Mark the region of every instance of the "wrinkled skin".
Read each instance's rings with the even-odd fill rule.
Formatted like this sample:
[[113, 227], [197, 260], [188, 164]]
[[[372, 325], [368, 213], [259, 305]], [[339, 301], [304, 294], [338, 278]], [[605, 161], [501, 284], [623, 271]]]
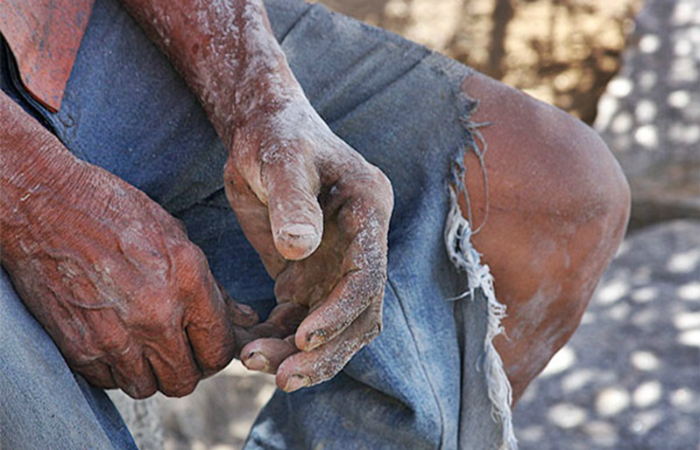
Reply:
[[[175, 65], [200, 100], [231, 155], [224, 171], [227, 195], [243, 229], [275, 281], [279, 304], [265, 324], [258, 324], [249, 309], [235, 305], [216, 285], [202, 255], [173, 218], [136, 189], [95, 167], [76, 161], [59, 143], [8, 99], [0, 95], [0, 244], [2, 262], [27, 305], [52, 336], [71, 366], [99, 387], [120, 387], [133, 397], [145, 397], [158, 389], [171, 396], [189, 393], [199, 379], [219, 370], [237, 353], [249, 368], [277, 374], [277, 385], [288, 391], [322, 382], [336, 374], [381, 329], [381, 304], [386, 272], [386, 241], [392, 202], [391, 187], [385, 177], [326, 127], [305, 99], [271, 33], [260, 0], [235, 0], [220, 14], [212, 2], [197, 0], [122, 0], [134, 16]], [[511, 339], [495, 341], [514, 389], [515, 400], [575, 330], [597, 282], [621, 241], [629, 212], [629, 188], [604, 143], [582, 124], [476, 73], [465, 82], [464, 91], [481, 102], [473, 120], [494, 124], [481, 130], [491, 148], [484, 161], [490, 177], [488, 222], [472, 240], [492, 269], [499, 299], [509, 307], [504, 324]], [[474, 204], [475, 224], [486, 219], [486, 190], [479, 177], [467, 177], [466, 183]], [[467, 173], [479, 173], [482, 167], [473, 155], [466, 154]], [[239, 32], [229, 33], [231, 22]]]
[[167, 395], [182, 396], [192, 392], [199, 380], [220, 370], [251, 340], [260, 336], [287, 336], [306, 309], [292, 305], [276, 308], [267, 323], [251, 328], [259, 320], [250, 308], [236, 304], [216, 285], [204, 255], [188, 238], [182, 224], [144, 194], [106, 171], [78, 160], [69, 154], [58, 141], [2, 93], [0, 103], [3, 128], [0, 132], [0, 149], [3, 154], [0, 181], [2, 185], [0, 229], [3, 263], [26, 306], [50, 334], [71, 367], [93, 384], [103, 388], [120, 388], [133, 397], [143, 398], [159, 390]]
[[[118, 388], [139, 399], [160, 390], [171, 397], [190, 394], [199, 380], [220, 370], [238, 353], [250, 367], [276, 373], [278, 385], [289, 392], [324, 381], [338, 373], [351, 357], [379, 333], [385, 280], [388, 224], [394, 200], [388, 179], [330, 131], [305, 98], [271, 32], [260, 0], [232, 1], [225, 12], [199, 0], [124, 0], [125, 5], [177, 66], [201, 102], [231, 154], [225, 169], [226, 192], [242, 227], [275, 281], [279, 305], [263, 325], [249, 308], [237, 305], [216, 285], [201, 250], [188, 240], [182, 225], [140, 191], [99, 168], [77, 160], [59, 142], [4, 95], [0, 97], [2, 167], [0, 175], [3, 212], [0, 226], [3, 263], [25, 304], [53, 338], [70, 366], [100, 388]], [[235, 20], [239, 34], [228, 32], [229, 21]]]
[[217, 9], [213, 3], [194, 0], [122, 0], [138, 22], [173, 62], [199, 99], [230, 154], [224, 173], [226, 192], [244, 232], [261, 257], [271, 276], [275, 278], [278, 303], [308, 306], [308, 314], [295, 333], [279, 340], [274, 335], [250, 344], [239, 356], [249, 367], [277, 374], [277, 385], [288, 392], [327, 380], [340, 371], [350, 358], [381, 330], [382, 297], [385, 283], [388, 224], [394, 201], [389, 179], [334, 134], [313, 109], [291, 71], [283, 53], [273, 35], [261, 0], [241, 0], [226, 2], [227, 8]]
[[[308, 307], [310, 312], [295, 334], [283, 339], [262, 339], [249, 344], [240, 355], [249, 368], [277, 374], [277, 384], [288, 392], [323, 381], [339, 372], [352, 355], [377, 335], [381, 328], [381, 310], [386, 274], [387, 234], [393, 199], [390, 183], [382, 173], [331, 132], [305, 100], [276, 115], [267, 115], [237, 131], [225, 174], [227, 195], [246, 235], [261, 256], [271, 276], [276, 279], [275, 293], [279, 303], [293, 302]], [[277, 130], [279, 120], [296, 132], [288, 136]]]

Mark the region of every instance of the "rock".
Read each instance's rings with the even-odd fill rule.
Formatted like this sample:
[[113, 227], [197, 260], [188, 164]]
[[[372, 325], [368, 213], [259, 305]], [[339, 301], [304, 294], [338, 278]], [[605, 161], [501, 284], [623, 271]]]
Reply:
[[537, 380], [529, 387], [514, 414], [521, 450], [549, 450], [636, 449], [691, 450], [700, 449], [700, 221], [684, 220], [654, 226], [635, 233], [626, 241], [602, 281], [579, 329], [571, 340], [553, 359]]
[[625, 53], [622, 72], [608, 85], [607, 91], [599, 103], [599, 111], [595, 126], [618, 158], [631, 184], [633, 201], [632, 228], [660, 221], [679, 218], [700, 218], [700, 3], [696, 0], [648, 0], [638, 17], [632, 43]]

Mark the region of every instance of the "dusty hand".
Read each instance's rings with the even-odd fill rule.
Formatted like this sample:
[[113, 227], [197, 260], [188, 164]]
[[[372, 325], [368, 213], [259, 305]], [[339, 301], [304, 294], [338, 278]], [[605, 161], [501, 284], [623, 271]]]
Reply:
[[225, 174], [227, 195], [246, 235], [261, 256], [268, 271], [276, 281], [275, 293], [280, 304], [293, 303], [307, 306], [310, 312], [294, 334], [284, 339], [266, 338], [252, 342], [242, 350], [241, 359], [249, 368], [277, 374], [277, 385], [288, 392], [329, 379], [341, 370], [349, 359], [380, 332], [382, 305], [386, 274], [387, 233], [394, 200], [390, 183], [381, 171], [364, 160], [359, 154], [331, 132], [304, 98], [288, 103], [275, 114], [262, 115], [236, 130]]
[[[21, 199], [15, 212], [28, 220], [11, 233], [19, 238], [5, 253], [3, 260], [25, 304], [50, 334], [70, 366], [97, 387], [122, 389], [132, 397], [143, 398], [159, 390], [167, 395], [180, 396], [190, 393], [200, 379], [222, 369], [256, 333], [242, 329], [258, 322], [254, 312], [233, 302], [219, 289], [210, 272], [204, 255], [187, 237], [180, 223], [144, 194], [101, 169], [78, 162], [83, 168], [60, 190], [40, 185]], [[279, 311], [263, 331], [274, 335], [276, 320], [291, 310]]]

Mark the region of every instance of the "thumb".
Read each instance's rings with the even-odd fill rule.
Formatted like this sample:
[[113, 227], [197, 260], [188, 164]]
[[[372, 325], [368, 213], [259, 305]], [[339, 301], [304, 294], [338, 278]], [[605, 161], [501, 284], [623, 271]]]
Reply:
[[268, 203], [270, 224], [273, 238], [276, 249], [286, 260], [298, 260], [306, 258], [316, 250], [320, 244], [323, 233], [323, 214], [317, 199], [320, 184], [316, 170], [311, 164], [298, 160], [268, 167], [264, 174], [264, 180], [268, 193]]
[[254, 309], [249, 306], [235, 301], [230, 296], [221, 284], [217, 280], [216, 285], [227, 308], [231, 322], [234, 326], [249, 327], [256, 325], [259, 321], [259, 318]]

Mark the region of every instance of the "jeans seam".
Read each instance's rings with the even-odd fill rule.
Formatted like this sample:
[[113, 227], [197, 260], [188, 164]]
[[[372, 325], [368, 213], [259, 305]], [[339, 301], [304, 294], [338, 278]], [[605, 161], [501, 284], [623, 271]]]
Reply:
[[278, 41], [279, 44], [282, 45], [288, 36], [300, 23], [303, 19], [309, 15], [312, 11], [319, 7], [319, 5], [309, 4], [307, 8], [299, 16], [285, 32], [280, 37]]
[[[429, 372], [421, 358], [419, 358], [422, 369], [430, 387], [434, 402], [437, 406], [439, 412], [440, 426], [440, 442], [439, 449], [445, 449], [445, 415], [442, 406], [439, 402], [437, 392], [432, 380], [429, 375]], [[403, 314], [405, 320], [408, 324], [409, 320], [404, 307], [402, 299], [395, 284], [392, 280], [390, 276], [387, 276], [387, 285], [392, 291], [397, 300]], [[417, 339], [412, 328], [408, 325], [408, 329], [415, 347], [420, 357], [420, 350]]]

